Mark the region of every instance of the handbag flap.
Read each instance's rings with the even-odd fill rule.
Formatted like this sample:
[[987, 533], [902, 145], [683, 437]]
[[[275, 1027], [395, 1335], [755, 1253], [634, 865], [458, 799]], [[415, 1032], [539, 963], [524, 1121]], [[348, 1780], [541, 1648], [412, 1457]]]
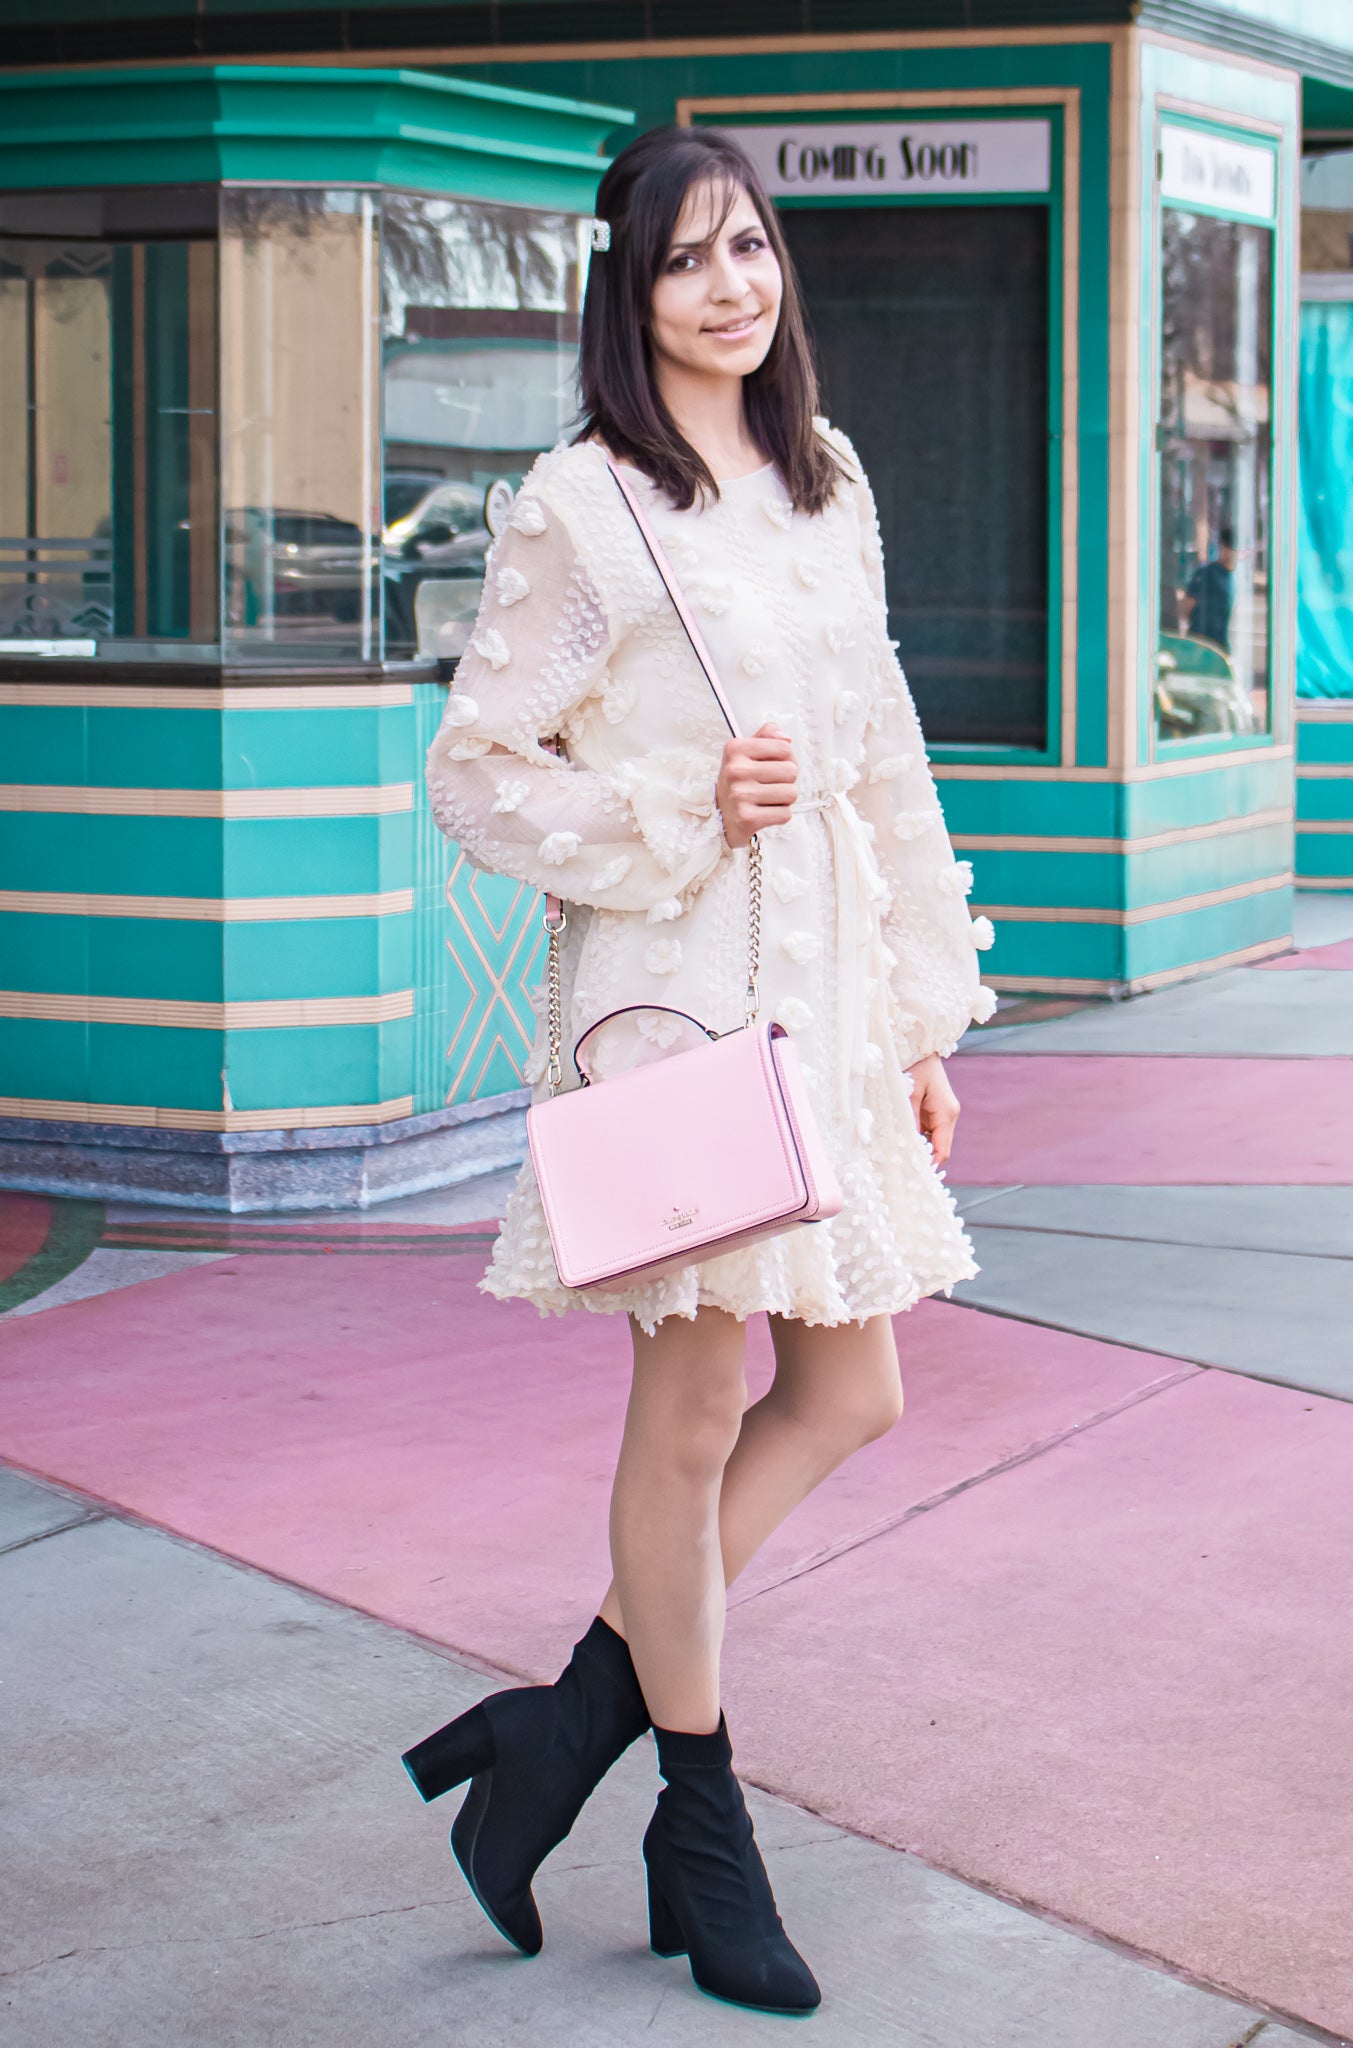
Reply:
[[526, 1116], [531, 1155], [561, 1279], [566, 1286], [585, 1286], [597, 1278], [671, 1260], [689, 1246], [693, 1256], [717, 1256], [717, 1241], [808, 1210], [815, 1200], [811, 1168], [805, 1160], [772, 1043], [781, 1028], [768, 1022], [532, 1105]]

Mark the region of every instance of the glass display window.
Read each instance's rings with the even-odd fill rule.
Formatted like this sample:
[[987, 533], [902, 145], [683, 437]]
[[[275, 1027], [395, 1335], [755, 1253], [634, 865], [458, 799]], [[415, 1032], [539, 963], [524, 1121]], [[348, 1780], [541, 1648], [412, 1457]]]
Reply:
[[478, 607], [487, 550], [527, 469], [565, 432], [577, 410], [576, 361], [585, 254], [578, 216], [425, 194], [357, 188], [226, 185], [176, 190], [0, 196], [0, 656], [43, 654], [297, 669], [455, 659], [463, 650]]
[[141, 659], [213, 658], [217, 655], [216, 257], [213, 214], [194, 193], [121, 194], [115, 208], [98, 194], [6, 200], [0, 210], [0, 648], [41, 647], [92, 655], [98, 648]]
[[221, 196], [223, 653], [233, 662], [370, 662], [381, 658], [379, 444], [376, 378], [377, 198], [365, 191], [227, 187]]
[[[1155, 660], [1155, 730], [1158, 743], [1259, 736], [1270, 729], [1271, 703], [1273, 230], [1267, 223], [1231, 218], [1203, 203], [1182, 205], [1164, 192], [1160, 216], [1160, 325], [1157, 442], [1158, 625]], [[1182, 161], [1205, 191], [1244, 189], [1225, 182], [1227, 172], [1247, 174], [1250, 159], [1269, 158], [1254, 145], [1204, 139]]]
[[1300, 430], [1298, 564], [1297, 695], [1353, 703], [1353, 150], [1342, 148], [1309, 155], [1302, 164], [1301, 291], [1298, 413]]
[[576, 366], [584, 256], [576, 217], [394, 191], [385, 195], [382, 208], [382, 369], [384, 492], [381, 564], [388, 656], [453, 659], [463, 652], [477, 613], [488, 547], [532, 461], [561, 437], [577, 410]]

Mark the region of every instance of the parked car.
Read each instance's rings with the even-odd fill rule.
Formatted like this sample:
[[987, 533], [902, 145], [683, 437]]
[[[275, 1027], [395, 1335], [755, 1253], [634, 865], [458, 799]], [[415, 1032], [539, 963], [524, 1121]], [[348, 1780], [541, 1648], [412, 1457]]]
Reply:
[[1156, 661], [1156, 698], [1161, 738], [1169, 739], [1191, 738], [1213, 733], [1249, 735], [1259, 728], [1252, 700], [1235, 674], [1228, 653], [1215, 643], [1202, 638], [1161, 632]]
[[[408, 512], [388, 525], [383, 536], [382, 567], [385, 589], [386, 652], [414, 652], [417, 647], [416, 591], [427, 580], [482, 585], [485, 557], [492, 538], [485, 516], [486, 492], [482, 486], [462, 481], [440, 481], [418, 499]], [[475, 591], [466, 589], [464, 597], [473, 617]]]
[[253, 626], [270, 610], [275, 617], [311, 617], [349, 624], [362, 616], [364, 537], [357, 523], [327, 514], [280, 509], [244, 508], [225, 513], [225, 553], [232, 624]]

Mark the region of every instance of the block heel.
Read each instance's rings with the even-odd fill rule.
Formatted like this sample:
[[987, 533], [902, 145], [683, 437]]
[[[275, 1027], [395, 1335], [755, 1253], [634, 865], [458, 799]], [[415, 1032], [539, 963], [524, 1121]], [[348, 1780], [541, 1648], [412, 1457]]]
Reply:
[[443, 1727], [401, 1756], [404, 1767], [423, 1800], [428, 1803], [493, 1765], [494, 1757], [493, 1733], [482, 1702]]
[[587, 1798], [613, 1763], [651, 1724], [626, 1643], [599, 1616], [576, 1646], [571, 1661], [553, 1686], [520, 1687], [493, 1694], [404, 1754], [403, 1765], [426, 1802], [469, 1780], [469, 1788], [451, 1831], [452, 1850], [477, 1902], [498, 1932], [526, 1956], [540, 1952], [544, 1933], [530, 1886], [541, 1861], [567, 1836]]
[[648, 1905], [650, 1944], [653, 1953], [664, 1958], [676, 1957], [687, 1953], [687, 1945], [679, 1924], [665, 1897], [658, 1889], [650, 1871], [648, 1878]]

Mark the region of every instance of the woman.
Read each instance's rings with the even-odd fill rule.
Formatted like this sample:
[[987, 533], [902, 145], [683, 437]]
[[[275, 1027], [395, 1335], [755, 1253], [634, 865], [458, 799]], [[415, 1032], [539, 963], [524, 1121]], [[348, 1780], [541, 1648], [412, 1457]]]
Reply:
[[[848, 442], [814, 417], [815, 382], [795, 283], [775, 215], [740, 149], [708, 130], [646, 133], [605, 174], [582, 323], [580, 437], [538, 461], [494, 550], [479, 620], [427, 764], [437, 822], [481, 866], [558, 894], [571, 907], [564, 947], [565, 1045], [621, 1005], [666, 1004], [723, 1031], [743, 1021], [749, 839], [759, 834], [765, 869], [762, 1002], [795, 1038], [846, 1201], [839, 1216], [614, 1292], [571, 1293], [560, 1284], [530, 1163], [518, 1179], [483, 1287], [497, 1296], [629, 1315], [635, 1368], [610, 1512], [614, 1583], [556, 1685], [498, 1693], [411, 1751], [405, 1761], [424, 1798], [473, 1780], [451, 1838], [474, 1895], [506, 1938], [533, 1954], [543, 1939], [530, 1881], [612, 1762], [652, 1724], [664, 1786], [644, 1842], [653, 1948], [688, 1957], [697, 1984], [720, 1997], [771, 2011], [809, 2011], [821, 1993], [781, 1926], [732, 1765], [718, 1682], [726, 1587], [800, 1500], [854, 1450], [894, 1426], [903, 1404], [891, 1316], [976, 1270], [940, 1175], [959, 1110], [941, 1060], [995, 1001], [978, 983], [975, 949], [990, 933], [970, 920], [907, 690], [887, 639], [879, 540], [870, 492]], [[625, 465], [686, 592], [747, 738], [731, 740], [605, 460]], [[672, 1016], [644, 1011], [604, 1026], [590, 1067], [600, 1079], [687, 1044]], [[777, 1364], [771, 1391], [746, 1409], [744, 1321], [768, 1312]], [[531, 1078], [545, 1070], [541, 1031]]]

